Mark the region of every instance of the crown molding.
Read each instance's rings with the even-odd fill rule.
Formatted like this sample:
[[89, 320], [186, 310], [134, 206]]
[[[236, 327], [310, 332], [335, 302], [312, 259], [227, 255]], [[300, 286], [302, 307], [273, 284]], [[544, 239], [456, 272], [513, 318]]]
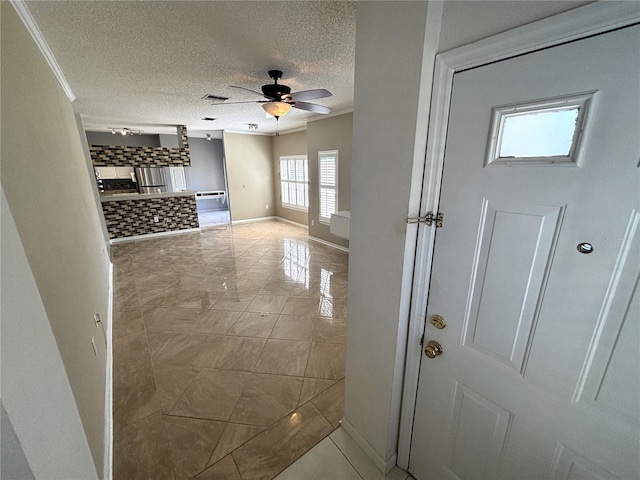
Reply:
[[284, 135], [294, 133], [302, 132], [307, 130], [306, 124], [305, 126], [295, 128], [287, 130], [282, 130], [280, 131], [280, 135]]
[[275, 136], [275, 134], [273, 133], [269, 133], [253, 131], [239, 130], [229, 129], [225, 129], [224, 128], [223, 133], [228, 133], [237, 134], [248, 135], [269, 136]]
[[25, 0], [9, 0], [16, 11], [18, 15], [36, 43], [69, 100], [73, 102], [76, 98], [67, 81], [62, 70], [49, 46], [27, 6]]

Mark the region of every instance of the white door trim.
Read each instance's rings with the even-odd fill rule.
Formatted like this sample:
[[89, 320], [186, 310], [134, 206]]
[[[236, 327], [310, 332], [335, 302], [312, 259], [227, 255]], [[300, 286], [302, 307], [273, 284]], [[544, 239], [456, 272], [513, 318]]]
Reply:
[[[437, 55], [435, 61], [432, 102], [426, 151], [425, 172], [422, 188], [423, 194], [419, 216], [425, 216], [427, 211], [438, 211], [448, 119], [454, 74], [461, 71], [612, 30], [640, 22], [640, 5], [635, 2], [597, 2], [460, 47]], [[422, 349], [419, 343], [422, 337], [428, 300], [428, 289], [433, 257], [435, 238], [435, 228], [423, 225], [419, 227], [414, 270], [413, 293], [409, 321], [409, 328], [398, 445], [398, 467], [408, 468]]]

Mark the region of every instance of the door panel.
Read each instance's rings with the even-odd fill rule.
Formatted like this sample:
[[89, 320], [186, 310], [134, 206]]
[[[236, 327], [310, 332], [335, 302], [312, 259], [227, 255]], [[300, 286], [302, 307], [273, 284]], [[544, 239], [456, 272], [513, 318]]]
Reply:
[[636, 320], [640, 313], [640, 249], [638, 243], [638, 230], [640, 226], [640, 212], [634, 209], [625, 236], [608, 240], [621, 245], [614, 271], [595, 332], [576, 396], [577, 401], [588, 406], [595, 403], [594, 408], [610, 409], [609, 413], [617, 417], [623, 422], [627, 419], [637, 423], [640, 419], [640, 376], [637, 369], [640, 364], [640, 350], [638, 346], [640, 335], [640, 323]]
[[558, 461], [555, 469], [553, 478], [559, 480], [607, 480], [612, 478], [612, 473], [603, 470], [592, 462], [561, 445], [559, 449]]
[[511, 414], [507, 411], [476, 392], [456, 381], [453, 399], [453, 412], [450, 430], [455, 433], [450, 447], [452, 454], [450, 462], [452, 473], [459, 478], [465, 478], [471, 475], [490, 477], [493, 471], [497, 470], [506, 443], [508, 427], [511, 419]]
[[[614, 410], [633, 419], [637, 420], [640, 412], [640, 404], [637, 394], [638, 390], [639, 376], [637, 368], [640, 362], [638, 345], [636, 341], [640, 336], [639, 322], [635, 322], [631, 315], [637, 315], [640, 310], [640, 302], [636, 287], [627, 309], [623, 317], [618, 336], [609, 356], [607, 365], [595, 399], [597, 403]], [[607, 359], [606, 355], [600, 362], [604, 363]]]
[[[493, 202], [483, 199], [483, 204], [471, 284], [469, 306], [464, 325], [465, 336], [464, 344], [490, 355], [522, 372], [544, 278], [555, 241], [555, 234], [562, 211], [561, 207], [519, 203]], [[509, 298], [511, 302], [504, 302], [504, 298]]]
[[[640, 324], [638, 281], [640, 271], [639, 236], [640, 68], [640, 27], [635, 26], [454, 74], [440, 206], [445, 215], [444, 227], [437, 230], [426, 317], [441, 315], [448, 324], [442, 331], [426, 323], [425, 342], [436, 340], [445, 352], [434, 359], [422, 359], [409, 466], [415, 478], [505, 478], [636, 478], [640, 476], [639, 366]], [[489, 164], [485, 162], [492, 111], [497, 107], [579, 94], [595, 92], [580, 163]], [[581, 253], [576, 246], [586, 241], [595, 247], [591, 254]]]

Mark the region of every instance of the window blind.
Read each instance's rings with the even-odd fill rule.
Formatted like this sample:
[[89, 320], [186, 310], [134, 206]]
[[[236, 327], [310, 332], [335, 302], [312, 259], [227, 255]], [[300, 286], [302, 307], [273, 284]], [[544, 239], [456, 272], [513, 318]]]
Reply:
[[323, 223], [329, 223], [332, 214], [337, 211], [338, 198], [337, 197], [337, 187], [338, 151], [327, 151], [325, 152], [319, 152], [319, 221]]
[[282, 156], [280, 160], [281, 194], [281, 202], [283, 206], [291, 208], [304, 209], [308, 209], [309, 202], [308, 193], [308, 164], [306, 156]]

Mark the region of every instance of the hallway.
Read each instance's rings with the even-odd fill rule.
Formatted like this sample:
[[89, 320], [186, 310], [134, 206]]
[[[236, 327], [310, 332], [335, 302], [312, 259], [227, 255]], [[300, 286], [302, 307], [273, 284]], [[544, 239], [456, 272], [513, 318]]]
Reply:
[[273, 478], [336, 429], [343, 413], [344, 389], [344, 359], [347, 304], [347, 253], [310, 241], [304, 228], [273, 220], [235, 226], [225, 225], [187, 234], [116, 245], [111, 251], [114, 264], [114, 479], [150, 478], [159, 479], [223, 478], [246, 480]]

